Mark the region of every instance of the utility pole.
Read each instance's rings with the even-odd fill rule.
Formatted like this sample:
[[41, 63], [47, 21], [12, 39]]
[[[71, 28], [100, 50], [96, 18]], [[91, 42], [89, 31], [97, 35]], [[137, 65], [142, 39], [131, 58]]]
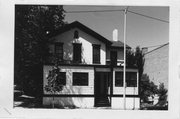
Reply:
[[123, 96], [124, 110], [126, 110], [126, 27], [127, 17], [126, 19], [127, 13], [128, 7], [124, 9], [124, 62], [123, 75]]

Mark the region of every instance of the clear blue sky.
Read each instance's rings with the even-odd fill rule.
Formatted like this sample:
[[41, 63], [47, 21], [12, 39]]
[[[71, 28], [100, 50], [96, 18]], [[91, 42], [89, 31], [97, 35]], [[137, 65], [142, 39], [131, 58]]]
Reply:
[[[168, 42], [169, 40], [169, 23], [166, 23], [159, 21], [147, 18], [137, 15], [131, 13], [127, 13], [127, 39], [126, 43], [133, 48], [137, 46], [143, 47], [147, 46], [151, 46], [164, 44]], [[70, 23], [76, 20], [82, 23], [110, 40], [112, 40], [112, 33], [113, 29], [118, 29], [119, 40], [123, 42], [123, 30], [124, 16], [123, 12], [119, 11], [115, 11], [117, 12], [106, 12], [84, 13], [67, 13], [65, 17], [65, 20], [69, 23]], [[169, 8], [167, 7], [162, 7], [140, 6], [131, 6], [130, 5], [129, 10], [142, 14], [158, 18], [164, 20], [169, 21]], [[67, 5], [69, 6], [64, 6], [65, 11], [81, 11], [102, 10], [116, 10], [123, 9], [126, 7], [124, 6], [75, 6], [73, 5], [71, 6]]]

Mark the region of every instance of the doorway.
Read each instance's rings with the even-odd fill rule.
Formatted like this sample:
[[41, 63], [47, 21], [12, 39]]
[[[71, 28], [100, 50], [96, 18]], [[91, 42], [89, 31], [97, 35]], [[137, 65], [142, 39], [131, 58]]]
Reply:
[[98, 107], [105, 107], [110, 106], [110, 102], [108, 97], [109, 81], [109, 74], [111, 73], [107, 72], [96, 72], [95, 75], [95, 106]]

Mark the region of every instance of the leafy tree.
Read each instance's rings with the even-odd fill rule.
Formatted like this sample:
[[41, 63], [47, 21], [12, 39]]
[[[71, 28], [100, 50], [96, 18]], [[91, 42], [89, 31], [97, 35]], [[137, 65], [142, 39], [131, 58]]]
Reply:
[[59, 72], [60, 70], [58, 66], [54, 66], [56, 67], [53, 67], [53, 69], [49, 71], [48, 77], [47, 78], [48, 82], [46, 86], [45, 84], [45, 87], [44, 87], [46, 91], [54, 94], [56, 92], [62, 91], [63, 87], [61, 84], [61, 83], [57, 78], [59, 74], [60, 76]]
[[47, 54], [48, 50], [46, 46], [48, 41], [48, 35], [61, 27], [65, 24], [64, 19], [65, 16], [63, 6], [47, 5], [16, 5], [15, 8], [15, 61], [14, 72], [15, 70], [14, 78], [15, 84], [20, 85], [24, 91], [24, 92], [29, 94], [32, 95], [38, 95], [40, 91], [37, 87], [41, 86], [42, 88], [42, 65]]
[[143, 72], [144, 60], [145, 62], [144, 57], [144, 56], [140, 47], [138, 46], [135, 51], [131, 50], [128, 50], [126, 54], [126, 60], [127, 66], [133, 67], [137, 67], [139, 72], [139, 78], [140, 80]]
[[148, 101], [148, 97], [150, 96], [158, 93], [158, 89], [157, 85], [156, 85], [151, 81], [150, 80], [148, 75], [147, 74], [143, 74], [141, 78], [142, 81], [141, 81], [139, 89], [140, 87], [140, 96], [141, 100], [146, 101]]
[[159, 101], [165, 101], [166, 103], [167, 99], [167, 94], [168, 90], [164, 87], [164, 83], [160, 83], [158, 91], [159, 99]]

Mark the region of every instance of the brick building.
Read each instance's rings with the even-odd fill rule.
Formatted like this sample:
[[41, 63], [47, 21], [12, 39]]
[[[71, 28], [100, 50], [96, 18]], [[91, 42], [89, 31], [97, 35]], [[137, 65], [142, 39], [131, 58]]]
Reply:
[[151, 81], [155, 83], [155, 84], [159, 86], [160, 83], [164, 83], [165, 88], [168, 89], [168, 81], [169, 77], [168, 79], [169, 69], [169, 43], [168, 43], [166, 44], [165, 44], [149, 52], [145, 53], [144, 57], [145, 59], [144, 70], [144, 74], [148, 74], [146, 75], [149, 76], [150, 80]]

